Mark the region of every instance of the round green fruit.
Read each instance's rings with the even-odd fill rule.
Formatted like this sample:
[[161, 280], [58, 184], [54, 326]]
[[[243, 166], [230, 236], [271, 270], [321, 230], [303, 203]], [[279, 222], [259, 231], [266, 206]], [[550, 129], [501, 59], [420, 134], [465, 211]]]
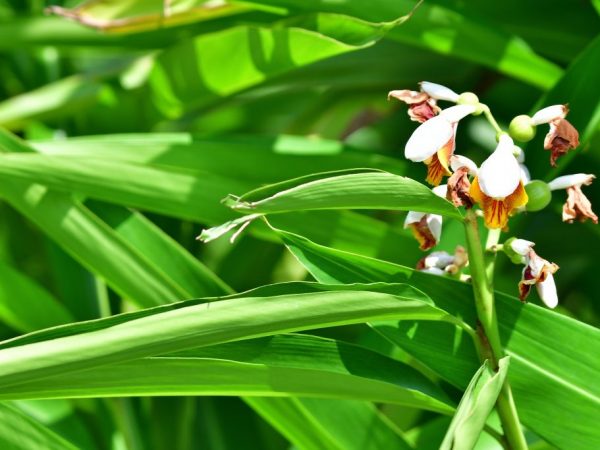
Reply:
[[530, 182], [524, 187], [529, 198], [528, 202], [526, 206], [527, 211], [533, 212], [542, 210], [544, 208], [550, 203], [552, 196], [550, 189], [547, 183], [540, 180], [534, 180]]
[[536, 133], [536, 129], [532, 122], [531, 116], [523, 115], [519, 115], [512, 119], [509, 125], [509, 134], [511, 138], [517, 141], [523, 142], [527, 142], [532, 140]]

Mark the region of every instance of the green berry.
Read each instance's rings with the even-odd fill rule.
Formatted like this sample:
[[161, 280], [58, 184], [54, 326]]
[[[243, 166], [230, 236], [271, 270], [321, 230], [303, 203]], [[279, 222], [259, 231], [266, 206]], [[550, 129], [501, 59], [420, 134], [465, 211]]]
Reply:
[[536, 133], [536, 129], [532, 122], [531, 116], [523, 115], [519, 115], [512, 119], [509, 125], [509, 134], [514, 140], [522, 142], [526, 142], [531, 141], [534, 137]]
[[480, 104], [479, 99], [477, 95], [471, 92], [465, 92], [461, 93], [457, 101], [457, 104], [462, 105], [472, 105], [477, 108], [473, 115], [480, 115], [483, 111], [483, 110]]
[[547, 183], [540, 180], [534, 180], [530, 182], [524, 187], [529, 198], [528, 202], [526, 206], [527, 211], [533, 212], [542, 210], [544, 208], [550, 203], [552, 196], [550, 189]]

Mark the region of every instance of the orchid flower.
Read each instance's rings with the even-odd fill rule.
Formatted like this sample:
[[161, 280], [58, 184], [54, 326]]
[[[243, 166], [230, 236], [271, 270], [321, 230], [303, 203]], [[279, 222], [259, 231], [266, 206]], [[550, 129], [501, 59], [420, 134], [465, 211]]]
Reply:
[[448, 180], [446, 198], [453, 203], [455, 207], [463, 206], [467, 209], [473, 207], [473, 200], [470, 195], [470, 188], [471, 184], [469, 180], [469, 175], [476, 176], [478, 169], [475, 163], [467, 157], [460, 155], [452, 155], [450, 159], [450, 165], [453, 173]]
[[522, 274], [522, 278], [519, 284], [519, 297], [521, 301], [525, 301], [533, 285], [535, 285], [541, 300], [550, 308], [555, 308], [558, 303], [558, 297], [555, 283], [553, 275], [559, 268], [556, 264], [551, 263], [537, 255], [533, 248], [534, 244], [533, 242], [520, 239], [515, 239], [509, 244], [513, 251], [522, 256], [525, 267]]
[[579, 135], [577, 130], [565, 118], [569, 110], [567, 105], [554, 105], [542, 109], [535, 113], [531, 118], [533, 125], [538, 125], [546, 123], [550, 125], [550, 129], [544, 140], [544, 148], [551, 151], [550, 161], [552, 166], [556, 166], [556, 160], [570, 150], [576, 148], [579, 144]]
[[476, 107], [472, 105], [457, 105], [445, 109], [438, 115], [421, 124], [412, 134], [405, 147], [405, 158], [417, 162], [423, 162], [428, 166], [427, 182], [434, 186], [439, 185], [444, 176], [452, 175], [449, 169], [449, 160], [454, 151], [455, 145], [455, 138], [458, 121], [475, 111]]
[[583, 193], [581, 189], [582, 185], [590, 185], [595, 178], [593, 174], [581, 174], [568, 175], [559, 177], [551, 181], [548, 185], [551, 190], [566, 189], [568, 197], [563, 207], [562, 218], [563, 222], [567, 222], [571, 223], [576, 219], [583, 221], [590, 219], [596, 224], [598, 224], [598, 216], [593, 212], [591, 203]]
[[[420, 250], [428, 250], [434, 247], [440, 241], [442, 226], [442, 215], [409, 211], [404, 222], [404, 228], [410, 228], [414, 236], [420, 244]], [[441, 197], [446, 197], [447, 185], [441, 185], [431, 189], [435, 194]]]
[[471, 185], [470, 194], [474, 201], [478, 203], [483, 210], [485, 223], [488, 228], [504, 228], [507, 224], [509, 215], [516, 209], [526, 204], [528, 200], [521, 177], [521, 169], [517, 160], [513, 154], [514, 141], [507, 135], [503, 134], [495, 151], [484, 161]]

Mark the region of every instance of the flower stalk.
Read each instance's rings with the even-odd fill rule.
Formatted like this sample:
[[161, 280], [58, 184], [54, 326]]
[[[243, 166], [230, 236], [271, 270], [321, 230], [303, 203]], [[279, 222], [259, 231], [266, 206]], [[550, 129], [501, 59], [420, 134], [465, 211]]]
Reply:
[[[477, 313], [480, 324], [479, 342], [478, 349], [486, 349], [486, 351], [480, 351], [480, 359], [490, 359], [493, 368], [497, 370], [499, 361], [504, 353], [501, 344], [495, 307], [493, 285], [493, 273], [495, 254], [491, 254], [486, 258], [481, 243], [477, 216], [472, 210], [468, 210], [465, 219], [465, 229], [474, 296]], [[527, 446], [518, 417], [517, 411], [509, 384], [506, 380], [497, 401], [496, 406], [509, 447], [513, 450], [526, 450]], [[486, 244], [486, 248], [492, 247], [498, 243], [500, 234], [499, 230], [490, 230]]]

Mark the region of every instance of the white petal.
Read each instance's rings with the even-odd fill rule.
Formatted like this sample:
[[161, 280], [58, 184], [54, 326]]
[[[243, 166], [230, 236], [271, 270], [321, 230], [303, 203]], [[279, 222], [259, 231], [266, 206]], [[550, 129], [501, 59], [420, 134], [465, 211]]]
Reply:
[[558, 299], [556, 287], [553, 275], [549, 273], [544, 281], [536, 284], [537, 291], [542, 301], [550, 308], [555, 308], [558, 303]]
[[534, 242], [522, 239], [516, 239], [511, 242], [510, 246], [514, 252], [515, 251], [518, 254], [524, 256], [528, 255], [531, 249], [535, 244]]
[[549, 182], [548, 185], [551, 190], [565, 189], [569, 187], [580, 185], [584, 184], [589, 185], [596, 176], [592, 174], [585, 174], [581, 173], [579, 174], [567, 175], [559, 177]]
[[427, 214], [421, 212], [409, 211], [405, 219], [404, 226], [404, 228], [407, 228], [410, 224], [417, 223]]
[[453, 102], [457, 102], [460, 95], [445, 86], [430, 82], [424, 81], [420, 83], [422, 91], [426, 93], [430, 96], [438, 100], [444, 100]]
[[529, 171], [527, 167], [523, 164], [519, 164], [520, 169], [521, 173], [521, 180], [525, 186], [527, 184], [531, 181], [531, 176]]
[[436, 242], [436, 243], [440, 241], [442, 228], [442, 216], [434, 214], [427, 214], [427, 224], [430, 231]]
[[535, 113], [532, 117], [532, 121], [534, 125], [538, 125], [548, 123], [553, 120], [560, 118], [564, 118], [566, 116], [568, 109], [563, 105], [554, 105], [542, 109]]
[[421, 124], [412, 134], [405, 146], [405, 157], [410, 160], [417, 162], [421, 162], [427, 159], [433, 155], [451, 139], [454, 133], [453, 127], [449, 121], [440, 116], [436, 116]]
[[503, 199], [513, 193], [518, 186], [521, 179], [521, 169], [519, 164], [513, 154], [512, 151], [514, 145], [512, 140], [509, 136], [504, 134], [500, 137], [500, 141], [496, 149], [491, 156], [487, 158], [481, 166], [478, 175], [479, 184], [483, 192], [488, 196], [497, 199]]
[[432, 188], [432, 192], [438, 196], [444, 198], [446, 198], [447, 192], [447, 184], [442, 184]]
[[444, 251], [438, 251], [432, 253], [425, 258], [424, 263], [425, 267], [430, 268], [436, 267], [440, 269], [445, 269], [449, 265], [453, 263], [455, 258], [451, 255]]
[[467, 157], [460, 155], [452, 155], [450, 159], [450, 163], [452, 171], [456, 171], [462, 167], [466, 167], [471, 175], [476, 175], [478, 169], [476, 164], [472, 160]]
[[445, 109], [440, 112], [439, 116], [444, 118], [450, 122], [455, 123], [468, 115], [473, 113], [477, 108], [473, 105], [457, 105]]
[[446, 273], [442, 270], [438, 268], [435, 267], [429, 268], [422, 269], [419, 271], [431, 274], [440, 276], [444, 276]]

